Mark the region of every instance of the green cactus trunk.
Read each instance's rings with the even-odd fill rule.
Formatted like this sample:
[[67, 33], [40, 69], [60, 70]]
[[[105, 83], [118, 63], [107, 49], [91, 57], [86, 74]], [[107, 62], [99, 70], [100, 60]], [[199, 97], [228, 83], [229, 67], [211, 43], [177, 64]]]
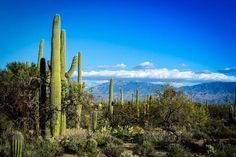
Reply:
[[124, 104], [124, 98], [123, 89], [121, 89], [120, 92], [120, 102], [123, 107]]
[[93, 131], [96, 131], [97, 127], [97, 113], [98, 115], [97, 111], [93, 111], [92, 120], [92, 127]]
[[76, 109], [77, 117], [77, 126], [75, 127], [80, 128], [81, 118], [82, 108], [82, 104], [78, 104], [80, 105], [77, 105]]
[[21, 132], [17, 131], [15, 131], [12, 137], [11, 142], [11, 157], [22, 157], [23, 155], [23, 150], [24, 138]]
[[61, 104], [62, 102], [61, 109], [61, 116], [60, 135], [64, 135], [66, 130], [66, 103], [65, 105], [66, 99], [65, 101], [66, 95], [66, 79], [65, 75], [66, 71], [66, 34], [65, 30], [62, 30], [60, 36], [60, 52], [61, 74]]
[[113, 115], [113, 79], [110, 80], [109, 93], [109, 111], [110, 115]]
[[46, 122], [48, 114], [46, 103], [47, 98], [46, 93], [46, 63], [45, 58], [41, 58], [40, 65], [40, 77], [41, 79], [40, 84], [39, 101], [39, 118], [41, 134], [44, 138], [46, 135]]
[[134, 94], [132, 92], [131, 97], [131, 103], [133, 106], [134, 102]]
[[140, 110], [139, 97], [139, 90], [136, 90], [136, 106], [137, 116], [140, 117]]
[[38, 58], [37, 67], [39, 71], [40, 69], [40, 64], [41, 58], [43, 58], [44, 45], [44, 41], [43, 38], [40, 42], [39, 47]]
[[82, 54], [80, 51], [78, 54], [78, 86], [80, 91], [84, 91], [83, 90], [84, 86], [83, 88], [82, 74]]
[[51, 127], [52, 136], [57, 138], [59, 136], [60, 132], [60, 128], [61, 110], [61, 75], [60, 52], [60, 38], [61, 24], [60, 17], [59, 15], [55, 15], [53, 23], [52, 37], [51, 44], [51, 49], [52, 47], [51, 54], [51, 73], [50, 92], [51, 106], [52, 112]]

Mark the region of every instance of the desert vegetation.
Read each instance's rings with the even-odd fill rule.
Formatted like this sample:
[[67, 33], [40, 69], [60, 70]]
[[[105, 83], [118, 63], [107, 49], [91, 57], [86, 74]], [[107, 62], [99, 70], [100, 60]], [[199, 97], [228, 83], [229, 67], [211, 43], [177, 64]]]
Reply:
[[[131, 100], [125, 100], [123, 88], [120, 89], [120, 99], [114, 99], [113, 92], [113, 79], [110, 80], [109, 97], [109, 101], [99, 100], [95, 100], [91, 94], [86, 90], [86, 86], [82, 78], [82, 53], [80, 52], [73, 58], [70, 69], [66, 70], [66, 31], [61, 28], [61, 20], [59, 15], [55, 15], [52, 28], [51, 51], [51, 60], [46, 60], [43, 55], [44, 49], [44, 39], [39, 42], [38, 63], [18, 62], [13, 62], [8, 64], [6, 68], [0, 70], [0, 156], [25, 157], [43, 157], [62, 156], [68, 154], [76, 156], [101, 157], [164, 156], [172, 157], [205, 156], [223, 156], [232, 157], [236, 156], [236, 104], [225, 103], [220, 105], [194, 102], [180, 91], [175, 91], [170, 85], [166, 85], [164, 92], [159, 92], [157, 89], [154, 95], [146, 95], [146, 97], [141, 99], [139, 89], [134, 92]], [[78, 68], [78, 76], [77, 81], [71, 77], [76, 68]]]

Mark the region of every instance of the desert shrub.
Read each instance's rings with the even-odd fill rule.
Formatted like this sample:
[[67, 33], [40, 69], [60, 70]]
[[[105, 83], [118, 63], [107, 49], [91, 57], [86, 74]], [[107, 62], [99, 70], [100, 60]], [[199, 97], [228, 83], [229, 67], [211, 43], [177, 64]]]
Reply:
[[125, 151], [121, 153], [120, 157], [137, 157], [137, 155], [134, 155], [130, 152], [125, 152]]
[[187, 157], [191, 156], [189, 152], [186, 151], [182, 145], [178, 144], [173, 144], [169, 146], [169, 152], [167, 156], [170, 157]]
[[236, 153], [236, 147], [235, 145], [227, 144], [229, 143], [220, 142], [214, 146], [215, 150], [215, 154], [212, 156], [219, 157], [235, 157]]
[[28, 157], [34, 156], [35, 157], [51, 157], [56, 155], [62, 153], [62, 150], [63, 151], [58, 142], [52, 139], [46, 139], [38, 138], [36, 139], [32, 139], [32, 141], [26, 141], [25, 144], [25, 156]]
[[86, 146], [86, 150], [89, 157], [97, 157], [99, 155], [100, 151], [98, 147], [97, 141], [91, 138], [92, 139], [89, 139]]
[[122, 140], [111, 135], [111, 127], [107, 126], [106, 126], [102, 128], [93, 134], [92, 136], [97, 142], [99, 147], [104, 147], [109, 143], [113, 143], [117, 145], [121, 145], [123, 142]]
[[60, 139], [60, 143], [63, 148], [64, 148], [65, 152], [79, 154], [84, 153], [87, 142], [87, 136], [88, 136], [86, 131], [81, 129], [70, 129], [65, 136]]
[[216, 152], [214, 146], [210, 145], [206, 145], [206, 151], [208, 156], [212, 156], [215, 155]]
[[135, 148], [135, 152], [144, 156], [153, 156], [154, 154], [154, 149], [155, 151], [153, 143], [149, 141], [144, 140], [142, 144], [138, 144]]
[[10, 156], [9, 151], [10, 153], [10, 144], [7, 136], [5, 135], [1, 135], [0, 142], [0, 156], [3, 157]]
[[116, 144], [112, 143], [108, 143], [102, 150], [104, 154], [108, 157], [119, 157], [123, 151], [123, 148]]
[[204, 131], [208, 134], [208, 136], [216, 138], [236, 138], [236, 132], [234, 128], [230, 128], [230, 127], [225, 125], [224, 122], [225, 121], [219, 120], [211, 120], [207, 125]]

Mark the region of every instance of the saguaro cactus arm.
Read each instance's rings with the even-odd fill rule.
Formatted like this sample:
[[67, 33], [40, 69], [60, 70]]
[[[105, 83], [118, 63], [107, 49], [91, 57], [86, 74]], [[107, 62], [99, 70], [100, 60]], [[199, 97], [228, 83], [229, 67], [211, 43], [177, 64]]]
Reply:
[[43, 38], [40, 42], [39, 46], [38, 59], [37, 66], [39, 70], [40, 68], [40, 62], [42, 57], [43, 57], [44, 46], [44, 42]]
[[70, 78], [75, 70], [76, 68], [77, 63], [78, 65], [78, 57], [76, 56], [74, 56], [73, 59], [70, 69], [69, 68], [68, 72], [66, 72], [65, 76], [66, 78]]

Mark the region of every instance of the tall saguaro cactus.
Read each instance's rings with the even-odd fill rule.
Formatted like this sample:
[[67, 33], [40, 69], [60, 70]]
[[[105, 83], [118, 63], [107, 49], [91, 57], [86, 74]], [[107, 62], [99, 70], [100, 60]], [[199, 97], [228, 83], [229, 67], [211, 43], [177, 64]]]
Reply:
[[47, 99], [46, 92], [46, 63], [45, 58], [41, 58], [40, 63], [40, 77], [41, 79], [40, 84], [39, 101], [39, 115], [40, 127], [42, 136], [48, 136], [46, 135], [48, 132], [48, 126], [46, 125], [47, 117], [46, 119], [47, 115], [48, 111], [47, 112], [46, 99]]
[[124, 98], [123, 89], [120, 89], [120, 102], [123, 107], [124, 104]]
[[52, 111], [53, 111], [52, 116], [51, 122], [52, 130], [51, 130], [53, 137], [58, 137], [60, 132], [60, 120], [61, 100], [61, 73], [60, 54], [60, 38], [61, 24], [60, 17], [59, 15], [55, 15], [53, 22], [52, 38], [51, 43], [51, 73], [50, 92], [50, 99]]
[[137, 116], [140, 117], [140, 111], [139, 98], [139, 90], [136, 90], [136, 104]]
[[38, 58], [37, 67], [39, 71], [40, 69], [40, 64], [41, 58], [43, 58], [44, 45], [44, 41], [43, 38], [40, 42], [39, 47]]
[[61, 31], [60, 40], [61, 44], [60, 48], [60, 52], [61, 70], [61, 85], [62, 89], [61, 94], [61, 100], [62, 104], [61, 113], [61, 120], [60, 133], [61, 135], [65, 134], [66, 126], [66, 102], [65, 104], [66, 90], [67, 86], [66, 82], [66, 78], [69, 80], [76, 67], [78, 61], [78, 57], [76, 56], [74, 56], [71, 66], [68, 72], [66, 72], [66, 31], [64, 30]]
[[113, 102], [112, 104], [113, 100], [113, 79], [110, 80], [109, 93], [109, 109], [110, 115], [113, 115]]
[[82, 54], [80, 51], [78, 54], [78, 86], [80, 91], [84, 90], [83, 89], [82, 73]]

